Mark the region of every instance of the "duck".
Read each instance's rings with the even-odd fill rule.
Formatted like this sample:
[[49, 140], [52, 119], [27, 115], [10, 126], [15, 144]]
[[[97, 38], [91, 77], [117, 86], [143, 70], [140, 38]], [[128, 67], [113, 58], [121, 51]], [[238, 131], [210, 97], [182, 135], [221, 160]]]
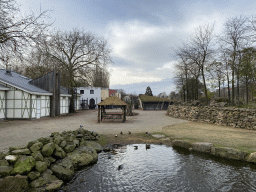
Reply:
[[128, 133], [131, 134], [130, 130]]
[[119, 165], [118, 167], [118, 171], [122, 169], [123, 169], [123, 165]]
[[137, 150], [138, 148], [138, 146], [134, 146], [134, 149]]
[[121, 130], [120, 134], [123, 134]]
[[150, 149], [150, 144], [146, 144], [146, 149]]

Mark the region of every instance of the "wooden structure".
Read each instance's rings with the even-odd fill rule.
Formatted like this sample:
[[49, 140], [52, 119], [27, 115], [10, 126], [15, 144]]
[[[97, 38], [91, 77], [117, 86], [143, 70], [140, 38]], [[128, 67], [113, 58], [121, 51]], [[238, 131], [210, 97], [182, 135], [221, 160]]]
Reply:
[[[110, 119], [117, 118], [121, 118], [123, 123], [126, 121], [126, 110], [127, 104], [123, 101], [118, 98], [119, 97], [114, 96], [110, 96], [103, 101], [98, 104], [98, 123], [100, 123], [103, 119], [104, 118]], [[122, 110], [122, 113], [106, 113], [105, 108], [106, 110], [106, 106], [112, 106], [110, 105], [121, 106]]]
[[139, 97], [140, 108], [142, 108], [144, 110], [167, 110], [168, 106], [173, 104], [173, 101], [167, 98], [162, 98], [151, 96], [140, 94]]

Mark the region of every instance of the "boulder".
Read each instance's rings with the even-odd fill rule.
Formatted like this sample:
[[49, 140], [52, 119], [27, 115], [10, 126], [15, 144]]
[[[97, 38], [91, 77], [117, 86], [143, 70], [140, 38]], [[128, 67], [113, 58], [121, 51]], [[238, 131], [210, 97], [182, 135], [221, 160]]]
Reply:
[[10, 148], [9, 146], [9, 151], [20, 150], [21, 149], [25, 149], [27, 147], [19, 147], [11, 146]]
[[27, 148], [29, 148], [34, 144], [40, 142], [37, 140], [32, 140], [34, 141], [30, 141], [27, 145]]
[[61, 142], [59, 146], [62, 148], [64, 148], [67, 144], [67, 142], [65, 140]]
[[53, 155], [57, 158], [62, 159], [66, 157], [66, 153], [65, 152], [62, 148], [57, 145], [56, 146], [55, 151]]
[[50, 137], [42, 137], [38, 139], [38, 141], [43, 143], [43, 145], [45, 145], [51, 142], [52, 140], [52, 138]]
[[59, 162], [55, 162], [57, 163], [51, 167], [52, 172], [53, 170], [54, 175], [56, 175], [58, 179], [65, 181], [68, 181], [72, 179], [74, 175], [74, 168], [72, 160], [70, 157], [67, 157], [63, 159], [58, 161]]
[[30, 183], [30, 187], [35, 188], [37, 188], [43, 186], [47, 183], [47, 181], [41, 177], [37, 178], [36, 180], [34, 180]]
[[72, 162], [75, 167], [79, 167], [88, 165], [93, 162], [93, 158], [94, 160], [93, 156], [87, 153], [83, 153], [75, 152], [75, 151], [71, 153], [66, 154], [69, 155], [67, 156], [71, 158]]
[[22, 192], [27, 191], [28, 187], [28, 180], [27, 176], [16, 175], [15, 177], [13, 176], [8, 176], [4, 178], [2, 182], [0, 182], [0, 191], [3, 192]]
[[188, 149], [192, 147], [192, 145], [189, 141], [181, 140], [175, 140], [172, 142], [173, 146], [175, 146], [180, 147]]
[[102, 147], [99, 143], [92, 141], [85, 141], [85, 145], [92, 148], [96, 150], [97, 154], [98, 153], [102, 151]]
[[40, 173], [44, 172], [47, 168], [47, 163], [46, 162], [38, 161], [37, 160], [35, 167], [36, 170]]
[[43, 155], [38, 151], [31, 154], [33, 156], [36, 161], [43, 161], [44, 159]]
[[235, 149], [226, 147], [219, 147], [215, 148], [215, 155], [218, 156], [223, 157], [229, 159], [241, 160], [245, 160], [245, 158], [247, 154], [247, 153], [240, 150]]
[[3, 159], [4, 160], [0, 160], [0, 166], [8, 166], [9, 164], [7, 160]]
[[77, 146], [73, 143], [66, 145], [66, 147], [64, 149], [65, 152], [68, 153], [72, 152], [75, 148]]
[[19, 149], [11, 151], [11, 154], [14, 155], [30, 155], [31, 153], [32, 152], [28, 149]]
[[256, 163], [256, 152], [252, 153], [250, 153], [250, 154], [247, 158], [246, 160], [249, 162]]
[[211, 153], [211, 148], [212, 150], [213, 144], [211, 143], [203, 142], [199, 142], [197, 143], [193, 143], [192, 146], [193, 150], [196, 151], [207, 153]]
[[16, 155], [8, 155], [4, 158], [11, 164], [13, 164], [17, 162], [18, 160], [18, 156]]
[[11, 175], [11, 173], [13, 170], [14, 169], [10, 166], [0, 166], [0, 177]]
[[33, 152], [31, 153], [36, 153], [38, 151], [43, 147], [43, 143], [41, 142], [37, 142], [39, 143], [34, 143], [30, 148], [30, 150]]
[[79, 145], [79, 140], [75, 139], [74, 141], [73, 139], [74, 146], [75, 144], [77, 148]]
[[84, 129], [80, 127], [81, 128], [77, 129], [77, 133], [83, 135], [84, 135], [85, 130]]
[[61, 142], [64, 141], [64, 138], [59, 135], [58, 136], [54, 138], [54, 142], [56, 145], [60, 145]]
[[36, 171], [33, 171], [31, 172], [27, 175], [30, 180], [32, 181], [36, 179], [40, 176], [40, 173]]
[[42, 155], [46, 157], [47, 157], [51, 156], [55, 149], [55, 144], [53, 143], [49, 143], [45, 145], [44, 145], [42, 149]]
[[0, 152], [0, 160], [4, 159], [5, 155], [3, 152]]
[[35, 159], [31, 156], [24, 156], [22, 157], [15, 163], [14, 168], [12, 172], [12, 174], [28, 174], [36, 164], [36, 163]]
[[48, 184], [47, 184], [45, 188], [47, 192], [48, 191], [55, 191], [59, 189], [63, 185], [63, 181], [61, 180], [54, 180], [52, 181]]

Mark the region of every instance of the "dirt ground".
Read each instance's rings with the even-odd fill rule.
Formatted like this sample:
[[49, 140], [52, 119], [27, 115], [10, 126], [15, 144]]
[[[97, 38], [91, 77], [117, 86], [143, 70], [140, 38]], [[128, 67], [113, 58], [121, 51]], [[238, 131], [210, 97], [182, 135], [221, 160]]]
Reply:
[[[36, 120], [20, 120], [4, 121], [0, 121], [0, 151], [7, 151], [10, 146], [21, 146], [26, 145], [29, 141], [37, 139], [37, 138], [49, 136], [53, 132], [59, 132], [78, 129], [82, 124], [84, 129], [97, 132], [100, 134], [120, 134], [121, 130], [124, 134], [128, 134], [128, 130], [133, 133], [146, 132], [161, 132], [163, 127], [167, 125], [172, 125], [178, 123], [184, 122], [186, 121], [169, 117], [165, 115], [166, 111], [148, 111], [136, 110], [134, 111], [140, 115], [134, 116], [127, 116], [127, 121], [123, 124], [121, 120], [108, 120], [104, 121], [98, 124], [97, 121], [98, 110], [86, 110], [84, 111], [80, 111], [74, 115], [70, 115], [52, 118], [49, 117]], [[112, 112], [117, 110], [107, 110], [107, 112]]]
[[[211, 142], [217, 145], [231, 147], [241, 149], [249, 152], [256, 151], [256, 131], [207, 124], [187, 121], [170, 117], [165, 115], [166, 111], [148, 111], [136, 110], [134, 111], [140, 115], [134, 116], [128, 116], [126, 122], [122, 124], [121, 120], [108, 120], [98, 124], [97, 121], [97, 110], [86, 110], [84, 111], [80, 111], [76, 114], [52, 118], [47, 117], [37, 120], [24, 120], [0, 121], [0, 151], [7, 151], [10, 146], [21, 146], [26, 145], [29, 141], [37, 139], [37, 138], [49, 136], [53, 132], [59, 132], [78, 129], [82, 124], [84, 129], [97, 132], [111, 137], [117, 134], [118, 138], [117, 140], [119, 143], [122, 139], [132, 142], [134, 137], [134, 142], [141, 141], [146, 138], [144, 134], [142, 140], [138, 135], [132, 133], [143, 133], [147, 132], [151, 133], [158, 132], [162, 132], [170, 136], [171, 139], [186, 139], [192, 141], [200, 141]], [[122, 137], [120, 134], [121, 130], [123, 133]], [[132, 134], [128, 134], [129, 130]]]

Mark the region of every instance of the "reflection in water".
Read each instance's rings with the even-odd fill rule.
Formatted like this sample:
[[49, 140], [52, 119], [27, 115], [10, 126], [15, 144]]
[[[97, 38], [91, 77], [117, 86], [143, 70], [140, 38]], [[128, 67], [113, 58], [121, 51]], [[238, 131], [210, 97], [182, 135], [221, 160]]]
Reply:
[[68, 184], [59, 191], [70, 191], [113, 192], [118, 191], [122, 192], [127, 191], [150, 191], [154, 192], [163, 191], [186, 191], [190, 192], [220, 191], [256, 191], [256, 169], [254, 165], [240, 162], [221, 159], [200, 153], [190, 153], [189, 151], [160, 145], [150, 145], [150, 148], [146, 148], [145, 144], [137, 144], [137, 149], [132, 145], [124, 146], [120, 147], [113, 152], [105, 153], [103, 152], [99, 154], [98, 163], [88, 168], [77, 173], [76, 177]]

